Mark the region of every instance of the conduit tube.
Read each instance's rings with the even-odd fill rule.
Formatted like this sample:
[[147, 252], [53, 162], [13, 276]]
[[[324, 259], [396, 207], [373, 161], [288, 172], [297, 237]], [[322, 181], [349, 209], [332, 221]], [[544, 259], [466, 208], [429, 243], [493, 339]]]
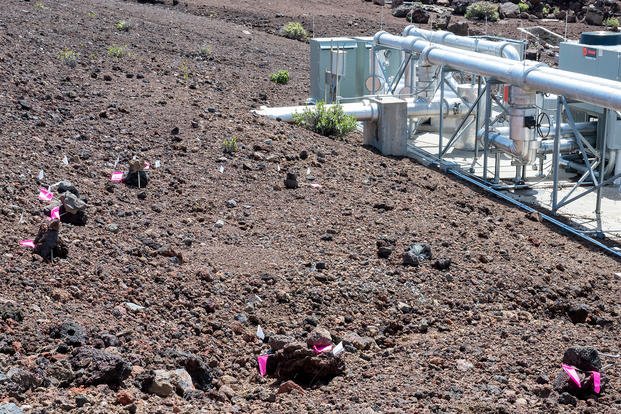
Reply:
[[[446, 98], [442, 104], [438, 101], [428, 102], [422, 101], [416, 102], [411, 99], [406, 100], [408, 117], [431, 117], [440, 116], [441, 110], [444, 117], [460, 116], [465, 108], [460, 98]], [[379, 116], [379, 109], [377, 103], [366, 100], [361, 102], [341, 104], [344, 113], [353, 116], [359, 121], [376, 121]], [[316, 106], [294, 106], [290, 107], [279, 107], [271, 108], [263, 107], [258, 110], [253, 111], [254, 113], [274, 119], [278, 119], [285, 122], [294, 122], [294, 114], [302, 113], [305, 110], [314, 110]], [[326, 110], [336, 105], [325, 105]]]
[[500, 81], [532, 90], [549, 92], [614, 110], [621, 111], [621, 82], [608, 82], [604, 86], [598, 77], [585, 76], [578, 82], [571, 77], [572, 72], [555, 69], [540, 70], [545, 64], [524, 65], [523, 63], [506, 59], [482, 59], [480, 54], [440, 45], [434, 45], [427, 41], [416, 38], [397, 36], [382, 31], [373, 36], [376, 44], [390, 47], [410, 52], [420, 53], [421, 62], [428, 62], [435, 65], [445, 65], [455, 69], [490, 77]]
[[422, 38], [432, 43], [445, 45], [456, 48], [461, 49], [474, 51], [480, 53], [499, 56], [509, 59], [519, 61], [523, 59], [511, 42], [503, 41], [494, 41], [471, 37], [459, 36], [447, 31], [432, 31], [419, 28], [414, 25], [409, 25], [402, 32], [402, 36], [413, 36]]

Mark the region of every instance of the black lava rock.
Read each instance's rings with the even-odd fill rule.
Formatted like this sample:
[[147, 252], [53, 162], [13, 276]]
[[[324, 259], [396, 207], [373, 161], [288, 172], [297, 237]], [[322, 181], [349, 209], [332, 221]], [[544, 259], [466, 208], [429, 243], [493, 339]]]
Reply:
[[76, 375], [76, 384], [81, 385], [97, 385], [101, 384], [118, 385], [130, 375], [131, 371], [131, 365], [119, 356], [108, 352], [90, 347], [81, 347], [74, 352], [70, 359], [71, 365]]
[[85, 329], [80, 325], [72, 321], [67, 321], [56, 327], [52, 329], [51, 334], [52, 338], [62, 339], [67, 345], [79, 347], [86, 343], [87, 335]]
[[574, 324], [586, 322], [590, 312], [590, 308], [585, 304], [578, 304], [576, 305], [571, 305], [567, 311], [567, 315]]

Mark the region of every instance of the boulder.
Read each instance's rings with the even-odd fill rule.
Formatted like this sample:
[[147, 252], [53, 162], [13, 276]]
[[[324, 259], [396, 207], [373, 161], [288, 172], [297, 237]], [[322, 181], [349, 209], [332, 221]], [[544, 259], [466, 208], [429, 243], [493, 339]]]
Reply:
[[448, 28], [450, 21], [451, 17], [451, 13], [443, 13], [436, 15], [436, 16], [432, 21], [431, 26], [432, 24], [432, 30], [445, 30]]
[[503, 18], [516, 18], [518, 17], [520, 13], [520, 9], [518, 5], [514, 3], [510, 2], [505, 2], [500, 4], [499, 8], [500, 16]]
[[604, 18], [604, 12], [593, 5], [590, 5], [588, 8], [584, 18], [585, 23], [590, 25], [601, 26], [603, 22]]
[[326, 329], [321, 327], [317, 327], [311, 331], [308, 335], [306, 341], [309, 348], [315, 347], [319, 348], [327, 346], [332, 345], [332, 338], [330, 332]]
[[449, 24], [447, 28], [447, 31], [454, 33], [455, 35], [464, 36], [468, 36], [469, 34], [469, 26], [467, 21], [463, 20], [455, 22]]
[[430, 13], [421, 6], [416, 4], [415, 4], [406, 17], [409, 22], [420, 24], [424, 24], [428, 23], [430, 17]]
[[80, 347], [71, 355], [70, 362], [72, 367], [76, 375], [76, 383], [79, 385], [97, 385], [101, 384], [118, 385], [122, 383], [131, 373], [131, 365], [118, 355], [110, 353], [106, 351], [89, 347]]

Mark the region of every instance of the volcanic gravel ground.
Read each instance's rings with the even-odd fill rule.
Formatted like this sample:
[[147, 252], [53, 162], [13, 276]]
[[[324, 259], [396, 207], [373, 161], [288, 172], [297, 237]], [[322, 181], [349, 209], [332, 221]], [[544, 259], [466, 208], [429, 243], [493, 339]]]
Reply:
[[[28, 413], [307, 412], [575, 412], [575, 406], [561, 404], [552, 384], [566, 347], [590, 345], [606, 353], [620, 352], [618, 262], [453, 179], [408, 160], [384, 157], [362, 146], [359, 133], [338, 141], [250, 113], [260, 105], [289, 105], [304, 101], [309, 87], [308, 44], [280, 37], [269, 27], [306, 13], [322, 21], [322, 34], [373, 34], [378, 6], [358, 1], [273, 2], [267, 11], [254, 2], [188, 1], [174, 7], [119, 1], [46, 1], [42, 3], [6, 0], [0, 10], [0, 178], [0, 229], [0, 401], [16, 403]], [[333, 379], [277, 395], [280, 379], [259, 376], [255, 357], [269, 348], [254, 336], [259, 323], [268, 336], [283, 335], [303, 342], [316, 324], [329, 330], [335, 341], [345, 340], [344, 374]], [[70, 179], [88, 203], [86, 226], [61, 225], [60, 234], [69, 247], [68, 258], [47, 263], [17, 242], [35, 237], [45, 204], [37, 199], [39, 170], [44, 170], [41, 186]], [[600, 397], [576, 401], [579, 412], [617, 412], [621, 407], [619, 360], [603, 357], [607, 384]], [[161, 398], [145, 388], [152, 370], [185, 368], [198, 390]], [[133, 156], [143, 157], [152, 164], [148, 187], [140, 189], [109, 183], [112, 170], [125, 170]], [[434, 256], [415, 267], [402, 265], [403, 250], [416, 241], [430, 244]], [[384, 237], [395, 241], [390, 259], [378, 258], [376, 243]], [[292, 78], [288, 86], [271, 83], [268, 75], [279, 69], [289, 69]], [[239, 149], [233, 156], [223, 154], [223, 140], [236, 136]], [[78, 53], [76, 67], [64, 63], [58, 55], [64, 48]], [[285, 172], [297, 172], [300, 188], [285, 189]], [[114, 59], [106, 50], [112, 45], [126, 47], [126, 56]], [[249, 6], [250, 26], [236, 24]], [[120, 19], [131, 23], [128, 32], [114, 29]], [[255, 21], [260, 13], [271, 16], [268, 25]], [[388, 19], [397, 31], [402, 23]]]

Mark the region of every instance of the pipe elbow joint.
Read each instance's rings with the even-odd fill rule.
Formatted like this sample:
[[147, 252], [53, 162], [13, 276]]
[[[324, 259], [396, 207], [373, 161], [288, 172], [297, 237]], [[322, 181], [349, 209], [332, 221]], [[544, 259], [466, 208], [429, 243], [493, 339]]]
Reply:
[[373, 40], [374, 44], [380, 44], [381, 38], [382, 36], [388, 34], [388, 32], [384, 31], [379, 31], [373, 36]]
[[513, 60], [520, 61], [522, 60], [520, 55], [516, 48], [510, 43], [508, 42], [503, 42], [499, 49], [499, 52], [502, 57]]

